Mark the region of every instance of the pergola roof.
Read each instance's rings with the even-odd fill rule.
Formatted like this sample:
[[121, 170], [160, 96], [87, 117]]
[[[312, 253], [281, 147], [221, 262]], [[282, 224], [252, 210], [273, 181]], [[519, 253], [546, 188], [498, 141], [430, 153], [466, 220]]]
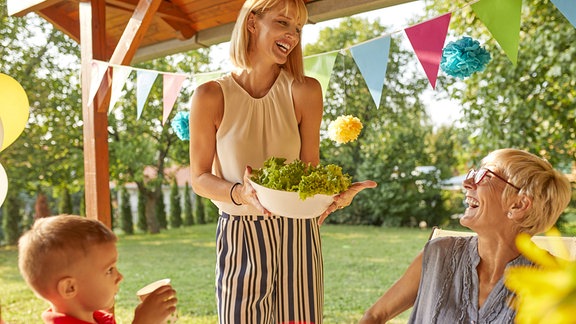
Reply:
[[[233, 25], [244, 0], [164, 0], [160, 4], [147, 30], [144, 35], [132, 61], [138, 62], [221, 43], [229, 40]], [[79, 0], [7, 0], [9, 14], [17, 16], [25, 15], [30, 12], [35, 12], [61, 30], [73, 39], [80, 43]], [[315, 23], [408, 2], [415, 0], [305, 0], [309, 11], [309, 23]], [[105, 0], [105, 13], [106, 53], [111, 56], [138, 5], [139, 0]]]
[[[107, 110], [110, 99], [111, 68], [101, 81], [94, 99], [89, 96], [93, 59], [110, 62], [110, 64], [125, 65], [212, 45], [228, 41], [237, 15], [245, 0], [92, 0], [88, 1], [70, 0], [7, 0], [8, 13], [12, 16], [22, 16], [31, 12], [37, 13], [80, 44], [81, 49], [82, 103], [83, 117], [84, 167], [86, 205], [86, 217], [99, 219], [111, 228], [108, 141], [108, 125]], [[416, 0], [303, 0], [307, 3], [310, 24], [413, 1]]]

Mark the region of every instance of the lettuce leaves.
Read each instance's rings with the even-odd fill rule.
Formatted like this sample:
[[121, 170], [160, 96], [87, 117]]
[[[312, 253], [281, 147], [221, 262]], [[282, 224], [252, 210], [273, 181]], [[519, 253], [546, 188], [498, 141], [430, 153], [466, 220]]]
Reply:
[[299, 160], [286, 164], [286, 158], [271, 157], [265, 161], [263, 168], [252, 170], [252, 181], [271, 189], [294, 192], [298, 192], [300, 199], [304, 200], [317, 194], [334, 195], [342, 192], [348, 189], [352, 179], [350, 175], [343, 173], [341, 167], [333, 164], [312, 166]]

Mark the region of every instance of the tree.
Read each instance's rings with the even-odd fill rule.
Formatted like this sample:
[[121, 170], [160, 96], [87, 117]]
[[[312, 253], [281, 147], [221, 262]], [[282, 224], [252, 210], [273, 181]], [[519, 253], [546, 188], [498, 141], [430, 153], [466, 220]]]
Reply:
[[[146, 202], [147, 227], [150, 233], [157, 233], [162, 228], [166, 228], [167, 222], [162, 199], [162, 187], [166, 182], [164, 173], [167, 167], [174, 165], [187, 165], [189, 162], [188, 143], [180, 140], [171, 129], [169, 122], [162, 124], [162, 88], [160, 77], [153, 87], [146, 105], [140, 119], [136, 119], [136, 99], [134, 95], [135, 82], [129, 78], [126, 87], [126, 94], [118, 104], [122, 109], [115, 109], [110, 118], [110, 171], [113, 178], [123, 181], [132, 181], [136, 183], [138, 189], [145, 198]], [[199, 71], [209, 63], [209, 50], [201, 50], [155, 60], [138, 65], [139, 68], [171, 72], [180, 67], [184, 71]], [[190, 94], [183, 91], [179, 97], [172, 112], [171, 117], [179, 110], [181, 105], [189, 100]], [[145, 175], [146, 169], [150, 173]]]
[[[6, 2], [0, 2], [0, 71], [16, 79], [26, 91], [30, 108], [30, 114], [24, 130], [12, 145], [3, 150], [0, 159], [10, 177], [10, 190], [20, 193], [15, 199], [21, 199], [20, 204], [29, 204], [26, 208], [34, 208], [36, 212], [35, 218], [51, 215], [48, 205], [52, 192], [51, 188], [56, 188], [65, 183], [70, 194], [79, 191], [83, 185], [83, 167], [82, 132], [81, 99], [78, 70], [80, 70], [79, 49], [77, 44], [44, 20], [33, 14], [22, 17], [11, 17], [7, 15]], [[28, 197], [38, 197], [34, 206], [26, 201]], [[68, 201], [64, 200], [66, 211], [70, 211]], [[38, 191], [40, 188], [49, 188], [44, 192]]]
[[38, 190], [37, 197], [35, 203], [35, 210], [34, 219], [37, 219], [47, 217], [51, 215], [53, 215], [52, 214], [49, 208], [46, 195], [39, 189]]
[[[6, 3], [2, 2], [0, 9], [0, 69], [20, 82], [28, 94], [31, 107], [29, 123], [19, 139], [2, 153], [0, 160], [13, 180], [21, 183], [20, 187], [32, 193], [38, 187], [56, 187], [65, 182], [71, 193], [79, 192], [84, 185], [83, 168], [84, 164], [82, 130], [81, 97], [79, 72], [80, 68], [80, 53], [78, 44], [59, 31], [46, 21], [33, 14], [16, 18], [7, 16]], [[117, 104], [123, 108], [113, 110], [109, 118], [110, 160], [111, 180], [123, 183], [134, 181], [146, 198], [149, 214], [147, 228], [152, 232], [159, 232], [155, 215], [156, 201], [160, 197], [164, 176], [164, 168], [173, 164], [187, 164], [188, 158], [187, 144], [181, 141], [171, 132], [169, 123], [162, 125], [162, 87], [155, 86], [140, 119], [136, 119], [134, 88], [135, 81], [127, 84], [126, 96]], [[200, 72], [209, 67], [209, 49], [203, 49], [139, 64], [139, 68], [173, 72]], [[143, 173], [147, 166], [157, 170], [158, 177], [147, 180]], [[173, 111], [178, 112], [180, 104], [188, 102], [190, 94], [183, 91]], [[189, 82], [183, 89], [190, 89]]]
[[17, 196], [17, 191], [10, 191], [7, 195], [3, 204], [2, 223], [2, 229], [5, 243], [8, 245], [16, 245], [21, 234], [19, 224], [22, 217], [21, 212], [20, 200]]
[[68, 189], [65, 185], [61, 190], [60, 194], [60, 198], [59, 202], [58, 211], [61, 214], [73, 214], [72, 199], [72, 198]]
[[164, 200], [164, 196], [162, 191], [156, 194], [158, 195], [155, 200], [154, 213], [160, 229], [166, 229], [168, 224], [167, 217], [166, 208]]
[[182, 226], [182, 213], [181, 202], [178, 184], [175, 178], [172, 183], [170, 195], [170, 228], [178, 228]]
[[138, 220], [137, 227], [140, 231], [147, 232], [148, 230], [146, 215], [145, 205], [146, 205], [145, 199], [146, 199], [142, 191], [138, 190], [138, 208], [137, 206]]
[[133, 234], [134, 230], [131, 205], [130, 202], [130, 196], [128, 190], [123, 186], [119, 186], [120, 200], [120, 204], [119, 202], [120, 208], [120, 226], [124, 233], [129, 234]]
[[[485, 26], [468, 6], [452, 17], [450, 31], [453, 38], [466, 34], [480, 41], [493, 56], [483, 72], [474, 74], [460, 82], [451, 78], [442, 79], [451, 97], [461, 102], [463, 114], [462, 126], [475, 131], [469, 136], [469, 142], [464, 148], [469, 154], [469, 159], [473, 164], [490, 151], [498, 148], [509, 147], [524, 149], [543, 156], [553, 164], [568, 171], [576, 156], [576, 131], [574, 120], [576, 113], [574, 102], [576, 95], [575, 77], [576, 73], [576, 30], [550, 1], [525, 0], [522, 9], [518, 58], [516, 66], [512, 64]], [[451, 1], [435, 1], [428, 6], [432, 13], [444, 13], [454, 6]]]
[[[429, 217], [430, 205], [439, 194], [438, 179], [429, 175], [415, 172], [416, 167], [430, 165], [431, 161], [425, 140], [432, 130], [424, 105], [418, 99], [428, 85], [426, 80], [417, 74], [411, 63], [415, 58], [399, 46], [397, 38], [392, 38], [385, 83], [379, 108], [374, 104], [364, 80], [352, 58], [344, 55], [338, 56], [325, 99], [324, 119], [322, 128], [321, 159], [322, 163], [333, 163], [339, 165], [356, 180], [371, 179], [377, 181], [379, 187], [362, 192], [358, 195], [351, 206], [330, 216], [327, 222], [381, 225], [409, 225], [414, 217], [421, 219]], [[386, 30], [379, 21], [371, 22], [362, 19], [348, 18], [343, 20], [338, 27], [321, 29], [318, 43], [305, 47], [305, 56], [312, 54], [345, 48], [382, 35]], [[357, 141], [345, 144], [337, 144], [326, 137], [328, 124], [340, 115], [354, 115], [362, 121], [364, 127]]]
[[187, 181], [185, 185], [184, 196], [184, 218], [183, 222], [184, 226], [190, 226], [195, 224], [192, 209], [192, 200], [191, 195], [190, 186]]
[[205, 217], [204, 205], [203, 201], [206, 200], [206, 199], [198, 195], [195, 196], [194, 206], [194, 210], [193, 214], [197, 224], [206, 224]]

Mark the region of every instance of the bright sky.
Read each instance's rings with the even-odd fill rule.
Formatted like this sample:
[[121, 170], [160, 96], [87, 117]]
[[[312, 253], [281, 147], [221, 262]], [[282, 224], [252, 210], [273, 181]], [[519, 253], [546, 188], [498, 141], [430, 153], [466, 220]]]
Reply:
[[[407, 21], [417, 15], [421, 17], [424, 13], [424, 1], [420, 0], [355, 15], [354, 17], [366, 18], [372, 20], [379, 18], [381, 24], [389, 27], [388, 29], [397, 36], [403, 33], [403, 29], [410, 26]], [[430, 115], [434, 124], [438, 125], [443, 124], [449, 124], [456, 120], [460, 115], [460, 111], [456, 103], [436, 98], [438, 95], [430, 86], [423, 99], [426, 104]], [[328, 27], [336, 27], [339, 23], [341, 19], [335, 19], [311, 25], [305, 25], [303, 29], [303, 45], [315, 42], [321, 29]], [[212, 46], [212, 50], [216, 57], [223, 58], [218, 60], [221, 64], [225, 66], [229, 46], [228, 42], [223, 44]], [[413, 64], [425, 76], [424, 70], [422, 68], [415, 55]], [[403, 35], [403, 46], [409, 47], [409, 40]]]

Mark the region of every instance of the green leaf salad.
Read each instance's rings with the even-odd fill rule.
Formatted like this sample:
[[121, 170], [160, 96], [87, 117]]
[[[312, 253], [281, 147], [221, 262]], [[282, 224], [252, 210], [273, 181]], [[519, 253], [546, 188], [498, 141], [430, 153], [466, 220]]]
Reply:
[[265, 161], [263, 168], [252, 170], [252, 181], [271, 189], [293, 192], [298, 192], [300, 199], [304, 200], [317, 194], [334, 195], [347, 190], [351, 183], [351, 176], [343, 173], [341, 167], [333, 164], [313, 166], [305, 163], [299, 160], [286, 164], [286, 159], [271, 157]]

